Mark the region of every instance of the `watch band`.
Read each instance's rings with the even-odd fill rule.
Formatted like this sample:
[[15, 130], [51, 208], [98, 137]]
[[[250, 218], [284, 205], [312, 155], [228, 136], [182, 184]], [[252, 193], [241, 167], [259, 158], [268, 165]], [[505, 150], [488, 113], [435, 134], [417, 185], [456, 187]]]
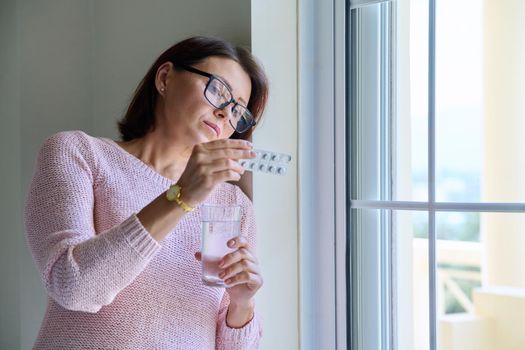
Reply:
[[191, 212], [195, 209], [194, 208], [188, 205], [181, 199], [182, 188], [179, 184], [175, 184], [170, 186], [166, 193], [166, 197], [168, 201], [173, 201], [178, 205], [186, 212]]

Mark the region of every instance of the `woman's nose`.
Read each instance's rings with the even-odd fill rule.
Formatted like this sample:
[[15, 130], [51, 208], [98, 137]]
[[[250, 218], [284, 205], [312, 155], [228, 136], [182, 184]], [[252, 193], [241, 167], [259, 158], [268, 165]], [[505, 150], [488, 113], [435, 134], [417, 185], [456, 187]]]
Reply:
[[221, 119], [229, 119], [230, 117], [230, 110], [229, 105], [222, 108], [223, 109], [216, 108], [214, 111], [215, 116]]

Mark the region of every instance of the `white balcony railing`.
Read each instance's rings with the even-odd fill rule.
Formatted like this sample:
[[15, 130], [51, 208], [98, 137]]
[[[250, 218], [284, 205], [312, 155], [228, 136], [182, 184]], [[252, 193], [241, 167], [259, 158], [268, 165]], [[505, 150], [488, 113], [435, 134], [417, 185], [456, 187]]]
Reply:
[[[481, 285], [481, 276], [482, 248], [480, 243], [476, 242], [453, 241], [437, 240], [437, 254], [438, 272], [437, 291], [440, 314], [445, 314], [445, 297], [447, 290], [465, 311], [470, 313], [474, 312], [472, 301], [472, 296], [467, 294], [458, 284], [458, 280], [474, 282]], [[413, 240], [414, 258], [414, 266], [428, 266], [428, 239], [416, 238]], [[428, 280], [427, 268], [414, 269], [414, 276], [415, 285], [417, 285], [417, 281], [424, 281]], [[418, 291], [416, 287], [415, 293], [425, 292], [424, 290]]]

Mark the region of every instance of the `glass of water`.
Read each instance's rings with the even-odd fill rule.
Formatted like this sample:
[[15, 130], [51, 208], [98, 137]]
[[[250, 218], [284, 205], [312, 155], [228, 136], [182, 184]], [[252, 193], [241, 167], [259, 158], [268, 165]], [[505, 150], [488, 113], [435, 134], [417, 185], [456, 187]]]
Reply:
[[222, 206], [204, 205], [200, 207], [201, 212], [202, 234], [201, 256], [202, 266], [202, 280], [205, 285], [217, 287], [226, 287], [225, 283], [218, 275], [221, 270], [218, 265], [224, 256], [236, 250], [227, 246], [227, 241], [240, 235], [241, 206]]

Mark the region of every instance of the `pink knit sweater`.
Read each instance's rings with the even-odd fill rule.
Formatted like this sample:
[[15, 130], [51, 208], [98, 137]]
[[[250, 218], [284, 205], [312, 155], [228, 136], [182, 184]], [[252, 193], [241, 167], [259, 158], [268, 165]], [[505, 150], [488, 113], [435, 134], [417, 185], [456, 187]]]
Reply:
[[[200, 214], [198, 209], [184, 216], [174, 230], [161, 242], [155, 241], [135, 217], [137, 212], [169, 187], [173, 181], [162, 176], [137, 158], [128, 153], [110, 139], [90, 137], [81, 131], [56, 133], [44, 143], [39, 154], [35, 173], [27, 199], [25, 217], [28, 242], [49, 297], [47, 309], [34, 349], [229, 349], [257, 349], [261, 334], [261, 326], [257, 316], [242, 329], [233, 329], [226, 326], [225, 319], [229, 299], [224, 289], [204, 286], [200, 278], [201, 265], [194, 257], [194, 253], [200, 250]], [[239, 204], [243, 207], [242, 230], [254, 248], [255, 242], [255, 224], [251, 202], [236, 185], [222, 184], [211, 193], [206, 202], [210, 204]]]

